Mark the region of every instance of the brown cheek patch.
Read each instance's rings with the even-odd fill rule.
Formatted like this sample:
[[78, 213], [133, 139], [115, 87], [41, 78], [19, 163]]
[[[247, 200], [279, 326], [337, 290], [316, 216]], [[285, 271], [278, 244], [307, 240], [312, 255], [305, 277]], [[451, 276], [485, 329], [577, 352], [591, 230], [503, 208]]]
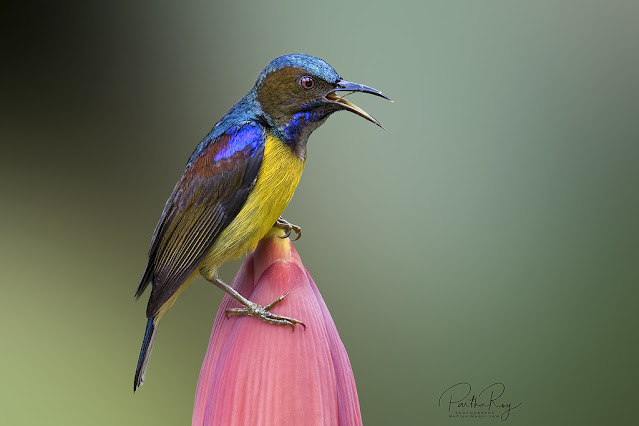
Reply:
[[304, 95], [299, 87], [298, 81], [306, 72], [300, 68], [286, 67], [273, 72], [267, 75], [258, 89], [257, 94], [257, 98], [265, 112], [272, 117], [276, 118], [288, 113], [287, 109], [298, 104], [301, 99]]

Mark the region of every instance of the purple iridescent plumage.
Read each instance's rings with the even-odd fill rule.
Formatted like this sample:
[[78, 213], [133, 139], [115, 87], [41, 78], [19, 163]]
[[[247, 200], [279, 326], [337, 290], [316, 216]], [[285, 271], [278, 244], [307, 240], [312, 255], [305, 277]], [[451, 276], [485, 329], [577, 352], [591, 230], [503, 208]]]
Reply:
[[285, 124], [281, 129], [285, 140], [296, 141], [300, 133], [308, 129], [308, 125], [312, 123], [316, 123], [326, 119], [327, 118], [326, 114], [308, 111], [295, 114], [292, 119]]
[[259, 126], [248, 126], [238, 129], [231, 129], [225, 133], [233, 136], [228, 139], [226, 146], [221, 146], [213, 158], [215, 162], [232, 157], [237, 152], [242, 151], [249, 147], [252, 153], [264, 140], [262, 137], [263, 131]]

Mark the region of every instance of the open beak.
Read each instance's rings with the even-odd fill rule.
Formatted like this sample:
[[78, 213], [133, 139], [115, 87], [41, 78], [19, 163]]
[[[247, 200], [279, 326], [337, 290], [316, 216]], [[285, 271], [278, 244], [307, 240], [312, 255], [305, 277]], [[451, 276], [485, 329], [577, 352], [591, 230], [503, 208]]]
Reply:
[[347, 110], [352, 112], [383, 128], [378, 121], [366, 112], [354, 104], [350, 102], [343, 97], [339, 97], [336, 92], [340, 91], [357, 92], [368, 93], [390, 100], [387, 96], [380, 91], [364, 85], [343, 80], [340, 80], [336, 83], [337, 87], [326, 95], [326, 99], [331, 103], [338, 104], [341, 109]]

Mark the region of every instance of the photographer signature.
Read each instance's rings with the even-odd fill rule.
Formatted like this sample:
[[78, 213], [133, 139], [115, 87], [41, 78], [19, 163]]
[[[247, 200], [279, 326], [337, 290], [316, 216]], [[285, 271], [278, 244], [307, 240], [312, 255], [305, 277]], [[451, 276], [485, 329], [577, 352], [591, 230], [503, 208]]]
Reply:
[[505, 392], [505, 384], [498, 382], [490, 385], [477, 394], [471, 394], [472, 388], [470, 384], [466, 382], [461, 382], [447, 388], [440, 396], [438, 404], [441, 408], [442, 404], [448, 405], [448, 411], [455, 409], [482, 409], [486, 412], [496, 412], [497, 414], [501, 411], [500, 419], [504, 421], [508, 419], [511, 411], [520, 406], [521, 402], [516, 405], [509, 403], [498, 401]]

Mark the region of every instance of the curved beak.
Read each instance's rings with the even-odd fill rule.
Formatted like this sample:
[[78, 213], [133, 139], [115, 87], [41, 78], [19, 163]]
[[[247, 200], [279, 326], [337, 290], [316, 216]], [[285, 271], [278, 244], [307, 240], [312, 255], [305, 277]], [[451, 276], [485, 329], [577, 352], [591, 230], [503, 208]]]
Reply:
[[336, 92], [340, 91], [357, 92], [368, 93], [390, 100], [385, 94], [378, 90], [361, 84], [351, 82], [341, 79], [336, 84], [336, 88], [326, 95], [326, 99], [331, 103], [336, 104], [342, 109], [350, 111], [368, 120], [382, 128], [381, 124], [373, 117], [356, 105], [348, 101], [343, 97], [339, 97]]

